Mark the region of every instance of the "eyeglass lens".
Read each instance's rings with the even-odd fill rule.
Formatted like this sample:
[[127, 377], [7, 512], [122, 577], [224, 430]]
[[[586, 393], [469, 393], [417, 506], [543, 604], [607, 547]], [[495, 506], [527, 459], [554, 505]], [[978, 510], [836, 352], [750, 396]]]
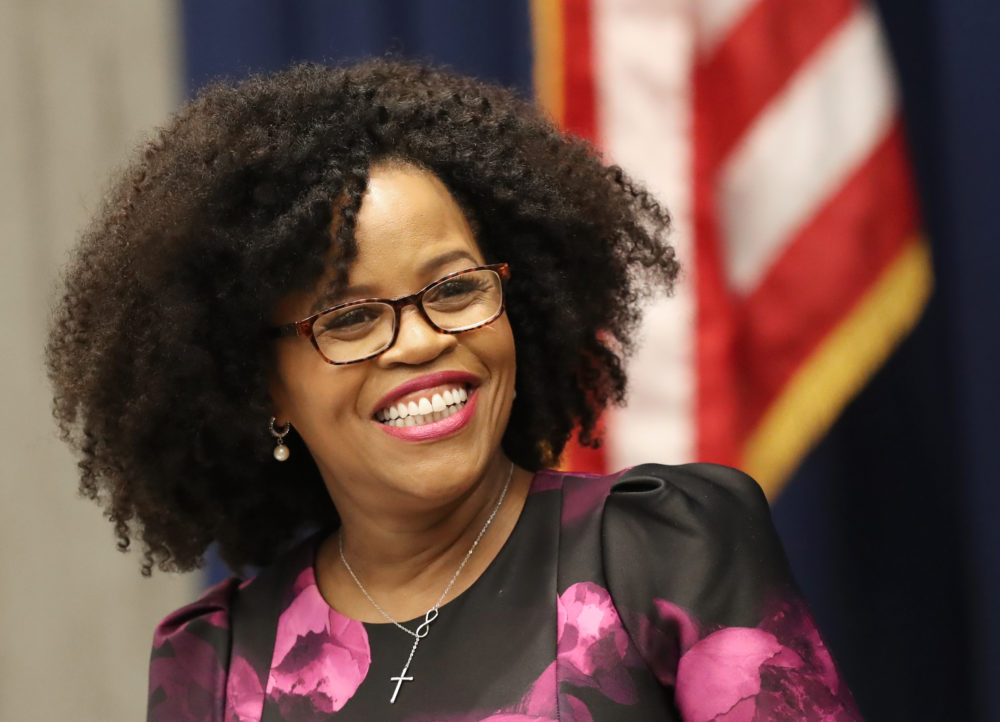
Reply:
[[[313, 324], [313, 335], [320, 350], [329, 360], [340, 363], [363, 359], [385, 350], [391, 345], [395, 332], [396, 315], [392, 305], [380, 302], [368, 302], [334, 310], [319, 316]], [[420, 301], [426, 315], [439, 330], [454, 332], [466, 330], [491, 322], [499, 314], [502, 303], [502, 288], [500, 276], [494, 270], [480, 269], [441, 280], [426, 289]]]

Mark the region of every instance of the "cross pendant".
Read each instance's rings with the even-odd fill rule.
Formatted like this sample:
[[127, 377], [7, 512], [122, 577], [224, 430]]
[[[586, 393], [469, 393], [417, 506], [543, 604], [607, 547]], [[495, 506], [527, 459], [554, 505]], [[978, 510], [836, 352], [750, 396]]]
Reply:
[[404, 681], [413, 681], [413, 676], [406, 676], [407, 668], [404, 668], [400, 675], [395, 677], [391, 677], [390, 681], [396, 681], [396, 686], [389, 703], [393, 703], [395, 702], [401, 686]]

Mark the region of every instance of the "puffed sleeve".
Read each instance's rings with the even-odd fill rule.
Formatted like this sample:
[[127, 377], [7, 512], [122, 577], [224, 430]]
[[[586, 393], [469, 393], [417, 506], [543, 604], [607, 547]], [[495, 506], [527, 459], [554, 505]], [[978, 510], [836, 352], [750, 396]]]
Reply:
[[691, 722], [727, 720], [857, 720], [861, 718], [794, 583], [763, 493], [751, 477], [733, 469], [704, 463], [671, 467], [650, 464], [633, 468], [617, 479], [607, 499], [602, 524], [604, 564], [610, 592], [627, 631], [650, 669], [672, 693], [682, 718]]
[[229, 579], [208, 590], [199, 600], [176, 611], [164, 619], [155, 630], [151, 658], [147, 721], [152, 722], [223, 722], [225, 697], [231, 646], [230, 609], [239, 580]]

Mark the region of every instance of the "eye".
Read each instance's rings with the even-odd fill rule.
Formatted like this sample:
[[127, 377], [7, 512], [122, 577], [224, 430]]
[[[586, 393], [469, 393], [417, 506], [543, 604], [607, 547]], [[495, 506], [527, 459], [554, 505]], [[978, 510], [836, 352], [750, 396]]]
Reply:
[[333, 336], [339, 338], [357, 337], [371, 331], [385, 314], [384, 308], [379, 304], [363, 304], [339, 310], [334, 310], [319, 317], [314, 324], [313, 329], [314, 336]]
[[490, 291], [491, 285], [477, 274], [471, 273], [443, 281], [432, 289], [425, 298], [425, 304], [431, 304], [438, 307], [462, 305], [473, 301]]
[[453, 279], [446, 281], [435, 288], [436, 295], [441, 296], [454, 296], [468, 293], [480, 287], [473, 278], [465, 277], [458, 277]]

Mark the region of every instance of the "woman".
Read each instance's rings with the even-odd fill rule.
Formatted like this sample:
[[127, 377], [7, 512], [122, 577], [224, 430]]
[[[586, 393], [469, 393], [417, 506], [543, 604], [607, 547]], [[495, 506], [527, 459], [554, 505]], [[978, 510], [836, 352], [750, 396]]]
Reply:
[[178, 114], [127, 172], [78, 249], [53, 326], [48, 357], [63, 434], [80, 451], [83, 492], [105, 504], [123, 550], [138, 536], [145, 547], [144, 571], [194, 569], [212, 542], [232, 568], [264, 567], [248, 581], [228, 580], [162, 622], [154, 637], [149, 704], [150, 720], [387, 720], [856, 719], [851, 700], [794, 589], [760, 489], [739, 471], [707, 465], [638, 467], [606, 478], [549, 472], [575, 425], [588, 443], [601, 409], [624, 398], [623, 358], [631, 348], [643, 291], [669, 288], [677, 273], [665, 210], [617, 167], [604, 167], [590, 147], [559, 132], [509, 92], [436, 70], [376, 60], [341, 70], [309, 66], [206, 90]]

